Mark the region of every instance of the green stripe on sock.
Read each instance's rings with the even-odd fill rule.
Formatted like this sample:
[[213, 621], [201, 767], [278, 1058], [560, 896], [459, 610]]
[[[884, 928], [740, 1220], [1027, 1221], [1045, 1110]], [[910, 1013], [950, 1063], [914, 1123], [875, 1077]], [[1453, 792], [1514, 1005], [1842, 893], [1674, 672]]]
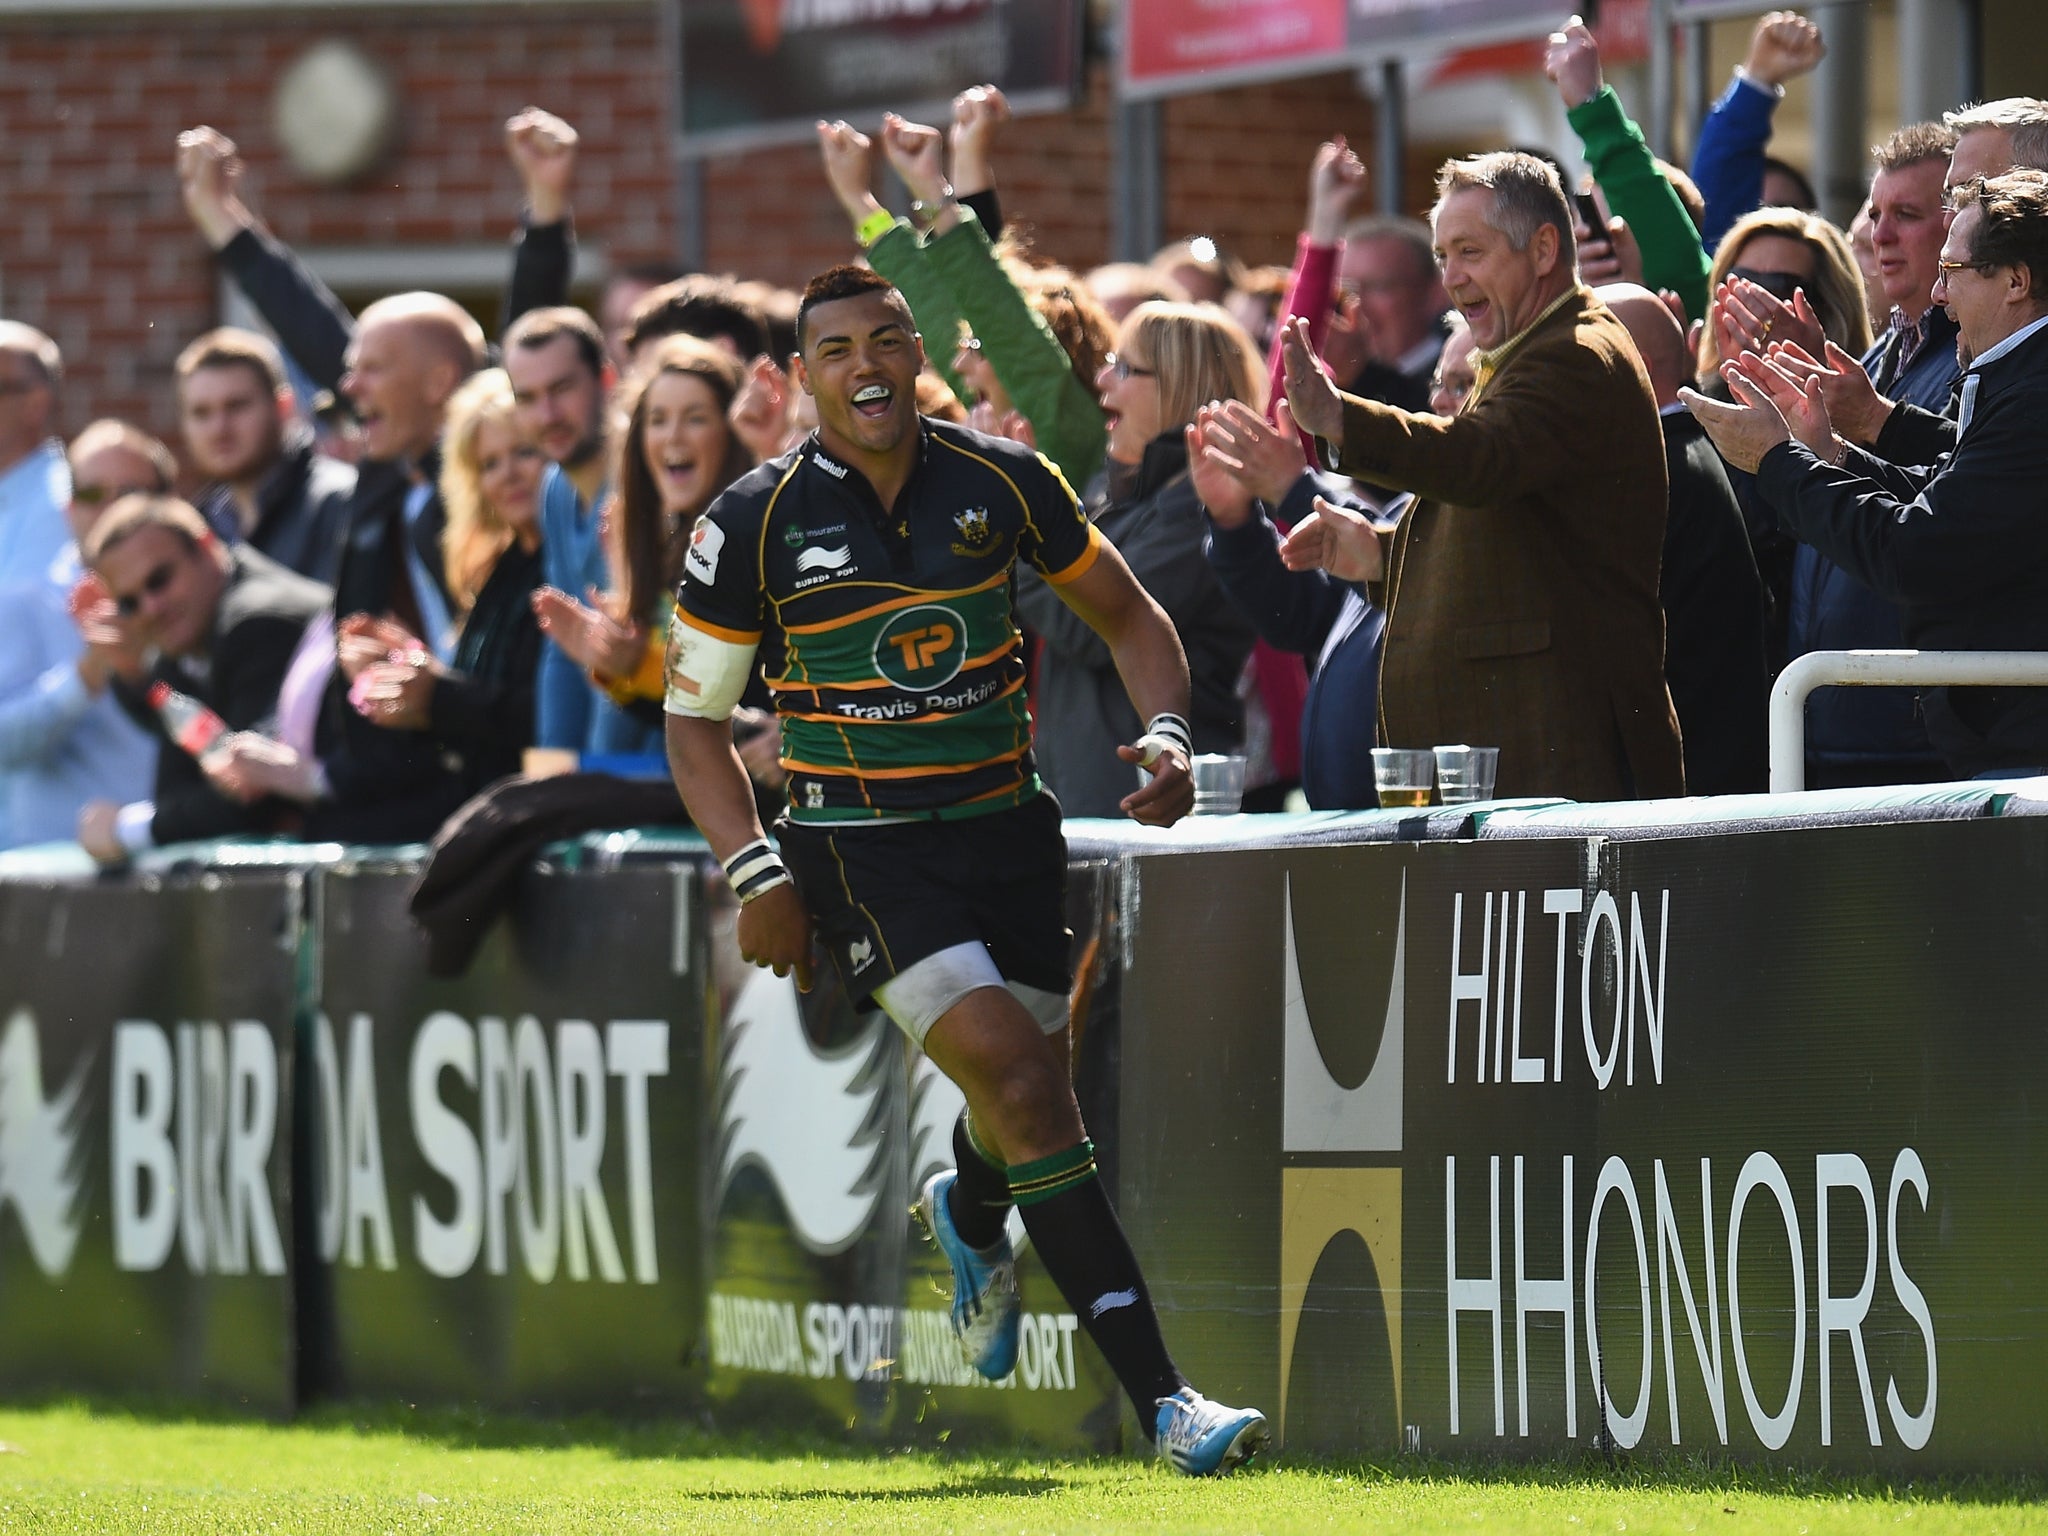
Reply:
[[1006, 1166], [998, 1156], [991, 1151], [979, 1133], [970, 1114], [963, 1113], [963, 1122], [968, 1142], [977, 1155], [992, 1168], [1001, 1172]]
[[1036, 1204], [1079, 1186], [1096, 1177], [1097, 1172], [1092, 1141], [1085, 1140], [1073, 1147], [1031, 1162], [1010, 1166], [1008, 1176], [1013, 1200], [1020, 1207]]

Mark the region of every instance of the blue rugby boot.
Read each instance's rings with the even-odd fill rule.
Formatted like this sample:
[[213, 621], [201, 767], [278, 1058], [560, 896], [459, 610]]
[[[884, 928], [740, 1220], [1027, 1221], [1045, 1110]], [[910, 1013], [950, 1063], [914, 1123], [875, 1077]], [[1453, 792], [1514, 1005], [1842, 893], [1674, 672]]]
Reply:
[[1159, 1454], [1186, 1476], [1204, 1476], [1224, 1474], [1243, 1464], [1268, 1447], [1271, 1437], [1265, 1416], [1257, 1410], [1232, 1408], [1210, 1401], [1188, 1386], [1158, 1401], [1155, 1436]]
[[954, 1282], [950, 1323], [968, 1361], [983, 1377], [996, 1382], [1012, 1373], [1018, 1358], [1020, 1330], [1020, 1301], [1013, 1250], [1007, 1232], [990, 1249], [976, 1250], [957, 1233], [947, 1200], [957, 1175], [949, 1170], [933, 1175], [924, 1186], [914, 1210], [928, 1234], [950, 1263]]

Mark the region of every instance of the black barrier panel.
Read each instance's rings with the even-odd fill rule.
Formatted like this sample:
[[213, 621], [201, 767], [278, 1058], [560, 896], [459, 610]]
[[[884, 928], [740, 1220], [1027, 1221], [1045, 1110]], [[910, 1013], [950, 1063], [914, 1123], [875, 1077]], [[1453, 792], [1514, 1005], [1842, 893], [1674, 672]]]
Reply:
[[[811, 993], [741, 962], [730, 932], [736, 912], [723, 882], [713, 881], [706, 900], [719, 1025], [717, 1116], [709, 1162], [715, 1229], [709, 1316], [709, 1395], [721, 1422], [801, 1423], [868, 1434], [1020, 1440], [1073, 1449], [1107, 1448], [1118, 1432], [1114, 1384], [1059, 1295], [1028, 1252], [1018, 1265], [1026, 1320], [1019, 1369], [1000, 1386], [984, 1385], [963, 1363], [947, 1322], [948, 1271], [906, 1214], [925, 1176], [952, 1163], [951, 1134], [963, 1099], [879, 1013], [855, 1017], [827, 964]], [[1076, 864], [1069, 883], [1069, 915], [1084, 978], [1075, 995], [1088, 1020], [1079, 1056], [1091, 1068], [1079, 1086], [1085, 1109], [1113, 1093], [1116, 1038], [1111, 864]]]
[[[1598, 1224], [1598, 1312], [1619, 1438], [1900, 1471], [2038, 1468], [2048, 1456], [2048, 1283], [2042, 1278], [2048, 1253], [2048, 1058], [2041, 1029], [2048, 975], [2048, 826], [2024, 819], [1610, 847], [1602, 875], [1627, 923], [1639, 897], [1647, 928], [1670, 900], [1668, 972], [1661, 974], [1662, 1069], [1602, 1093], [1601, 1151], [1614, 1191]], [[1651, 1320], [1647, 1403], [1642, 1406], [1644, 1328], [1630, 1207], [1641, 1208]], [[1661, 1255], [1660, 1167], [1677, 1251]], [[1591, 1241], [1591, 1168], [1586, 1170], [1576, 1221]], [[1700, 1317], [1697, 1344], [1686, 1289]]]
[[1137, 859], [1125, 908], [1134, 933], [1124, 1017], [1125, 1209], [1179, 1355], [1204, 1388], [1267, 1405], [1293, 1445], [1352, 1451], [1398, 1446], [1457, 1456], [1542, 1455], [1570, 1445], [1693, 1451], [1908, 1473], [2034, 1467], [2048, 1448], [2039, 1248], [2048, 1220], [2040, 1130], [2044, 1077], [2037, 1019], [2048, 974], [2048, 834], [2027, 821], [1977, 821], [1658, 841], [1285, 851]]
[[7, 1390], [145, 1391], [214, 1398], [278, 1415], [294, 1407], [290, 1184], [292, 1035], [303, 875], [284, 871], [89, 885], [0, 884], [0, 1252], [0, 1380]]
[[[1515, 1274], [1563, 1277], [1563, 1219], [1528, 1220], [1523, 1247], [1501, 1249], [1487, 1230], [1494, 1211], [1558, 1209], [1557, 1172], [1566, 1149], [1591, 1142], [1594, 1098], [1576, 1043], [1580, 974], [1574, 912], [1588, 904], [1586, 844], [1380, 845], [1137, 858], [1124, 902], [1130, 937], [1124, 1003], [1124, 1209], [1176, 1356], [1206, 1393], [1264, 1408], [1289, 1445], [1327, 1452], [1553, 1446], [1573, 1437], [1560, 1406], [1567, 1359], [1564, 1311], [1517, 1316], [1500, 1305]], [[1501, 1351], [1526, 1365], [1530, 1396], [1493, 1389]]]
[[407, 915], [408, 867], [338, 869], [323, 880], [317, 923], [321, 1010], [310, 1022], [308, 1091], [316, 1108], [307, 1233], [331, 1286], [332, 1334], [309, 1341], [321, 1388], [347, 1394], [513, 1406], [655, 1408], [696, 1400], [704, 1297], [700, 1161], [705, 980], [692, 900], [694, 864], [579, 871], [543, 866], [527, 872], [509, 916], [493, 931], [462, 978], [441, 981], [425, 973], [425, 944]]

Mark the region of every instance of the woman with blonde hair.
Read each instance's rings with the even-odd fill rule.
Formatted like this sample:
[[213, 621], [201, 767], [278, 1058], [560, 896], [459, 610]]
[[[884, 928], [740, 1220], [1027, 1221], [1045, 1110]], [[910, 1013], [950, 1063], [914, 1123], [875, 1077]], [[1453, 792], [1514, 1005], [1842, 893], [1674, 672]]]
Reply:
[[541, 641], [530, 598], [542, 578], [539, 488], [545, 460], [519, 431], [509, 379], [501, 368], [473, 375], [449, 400], [440, 488], [447, 515], [442, 551], [459, 632], [448, 662], [437, 661], [430, 647], [392, 620], [359, 615], [342, 621], [338, 662], [352, 681], [350, 697], [359, 712], [381, 727], [424, 731], [463, 763], [464, 787], [472, 792], [519, 769], [523, 752], [533, 741], [534, 681]]
[[1716, 252], [1708, 288], [1714, 299], [1699, 339], [1698, 364], [1703, 387], [1729, 397], [1718, 372], [1722, 362], [1743, 351], [1760, 351], [1774, 342], [1796, 342], [1815, 357], [1823, 356], [1822, 337], [1856, 357], [1868, 349], [1873, 340], [1862, 276], [1848, 237], [1820, 216], [1790, 208], [1765, 208], [1746, 215], [1731, 228]]
[[[1244, 330], [1218, 306], [1149, 301], [1129, 313], [1095, 381], [1109, 428], [1106, 483], [1090, 499], [1089, 514], [1173, 622], [1187, 656], [1191, 683], [1190, 721], [1196, 753], [1236, 753], [1243, 745], [1244, 719], [1236, 687], [1254, 642], [1251, 624], [1220, 586], [1204, 554], [1206, 515], [1189, 476], [1185, 429], [1211, 401], [1238, 400], [1262, 412], [1268, 388], [1265, 365]], [[1020, 572], [1018, 611], [1045, 643], [1034, 695], [1039, 769], [1069, 815], [1114, 816], [1137, 783], [1115, 746], [1135, 740], [1141, 729], [1104, 643], [1035, 573]]]

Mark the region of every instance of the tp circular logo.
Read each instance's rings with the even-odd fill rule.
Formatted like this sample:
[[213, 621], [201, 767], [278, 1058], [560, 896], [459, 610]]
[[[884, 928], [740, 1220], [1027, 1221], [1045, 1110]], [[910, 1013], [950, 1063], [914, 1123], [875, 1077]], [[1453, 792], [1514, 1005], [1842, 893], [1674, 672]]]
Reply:
[[904, 610], [892, 617], [879, 634], [872, 654], [877, 674], [896, 686], [908, 689], [925, 689], [946, 684], [960, 671], [966, 657], [966, 624], [950, 607], [927, 605]]

